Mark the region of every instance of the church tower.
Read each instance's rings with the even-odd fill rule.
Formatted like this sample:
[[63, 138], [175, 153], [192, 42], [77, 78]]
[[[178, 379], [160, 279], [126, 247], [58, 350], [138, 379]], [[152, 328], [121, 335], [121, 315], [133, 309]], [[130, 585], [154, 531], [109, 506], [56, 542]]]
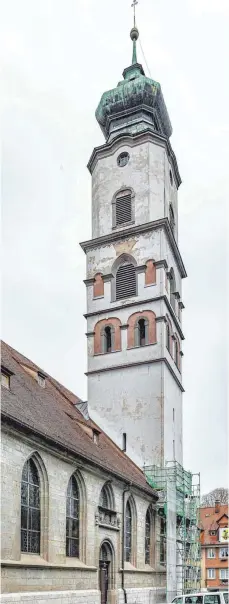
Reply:
[[104, 93], [95, 113], [105, 138], [105, 143], [94, 149], [88, 164], [92, 179], [92, 239], [81, 244], [87, 259], [87, 277], [85, 281], [87, 290], [88, 402], [90, 415], [140, 467], [153, 464], [164, 465], [166, 461], [176, 460], [182, 465], [182, 339], [182, 280], [186, 275], [178, 244], [178, 204], [177, 193], [181, 180], [175, 156], [169, 140], [172, 133], [170, 120], [159, 83], [146, 76], [142, 66], [137, 61], [136, 44], [139, 34], [135, 25], [130, 33], [133, 46], [132, 64], [123, 71], [123, 78], [114, 89]]

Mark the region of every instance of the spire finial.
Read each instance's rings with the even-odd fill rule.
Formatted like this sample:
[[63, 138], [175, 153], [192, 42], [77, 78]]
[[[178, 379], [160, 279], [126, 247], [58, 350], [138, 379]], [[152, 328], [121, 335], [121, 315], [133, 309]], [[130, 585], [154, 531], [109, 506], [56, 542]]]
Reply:
[[130, 33], [131, 40], [133, 41], [133, 45], [132, 64], [138, 63], [137, 62], [137, 57], [136, 46], [136, 42], [139, 36], [139, 34], [138, 30], [136, 26], [136, 19], [135, 10], [137, 3], [138, 5], [138, 0], [133, 0], [131, 7], [133, 7], [134, 13], [134, 25]]
[[136, 27], [135, 14], [135, 10], [137, 3], [138, 5], [138, 0], [133, 0], [133, 2], [131, 6], [132, 8], [133, 6], [134, 16], [134, 28]]

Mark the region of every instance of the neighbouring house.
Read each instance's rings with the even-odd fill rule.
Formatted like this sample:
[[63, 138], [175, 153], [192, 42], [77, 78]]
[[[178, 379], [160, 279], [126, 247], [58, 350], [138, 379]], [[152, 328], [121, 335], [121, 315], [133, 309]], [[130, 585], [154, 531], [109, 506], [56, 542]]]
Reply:
[[229, 544], [228, 523], [228, 505], [222, 505], [217, 500], [214, 507], [204, 507], [200, 509], [200, 526], [201, 532], [200, 534], [201, 548], [202, 582], [202, 587], [211, 590], [225, 590], [228, 586], [228, 548]]

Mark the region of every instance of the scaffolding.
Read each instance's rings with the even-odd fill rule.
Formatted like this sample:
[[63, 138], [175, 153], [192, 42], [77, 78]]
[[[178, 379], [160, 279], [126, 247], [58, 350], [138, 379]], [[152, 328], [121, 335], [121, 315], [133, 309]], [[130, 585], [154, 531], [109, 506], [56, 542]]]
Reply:
[[145, 466], [144, 471], [148, 482], [158, 493], [158, 498], [157, 508], [160, 519], [157, 537], [158, 549], [158, 562], [166, 567], [166, 583], [167, 601], [171, 601], [177, 595], [199, 591], [201, 587], [201, 555], [199, 535], [200, 480], [200, 475], [188, 472], [176, 461], [166, 462], [165, 467], [151, 466]]

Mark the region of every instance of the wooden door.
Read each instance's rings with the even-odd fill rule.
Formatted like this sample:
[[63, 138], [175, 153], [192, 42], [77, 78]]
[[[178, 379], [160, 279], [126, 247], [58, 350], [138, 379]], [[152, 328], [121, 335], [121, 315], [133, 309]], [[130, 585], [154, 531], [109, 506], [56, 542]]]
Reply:
[[101, 600], [101, 604], [107, 604], [107, 594], [109, 586], [108, 583], [109, 583], [108, 578], [108, 574], [109, 562], [104, 561], [100, 561], [100, 582]]

